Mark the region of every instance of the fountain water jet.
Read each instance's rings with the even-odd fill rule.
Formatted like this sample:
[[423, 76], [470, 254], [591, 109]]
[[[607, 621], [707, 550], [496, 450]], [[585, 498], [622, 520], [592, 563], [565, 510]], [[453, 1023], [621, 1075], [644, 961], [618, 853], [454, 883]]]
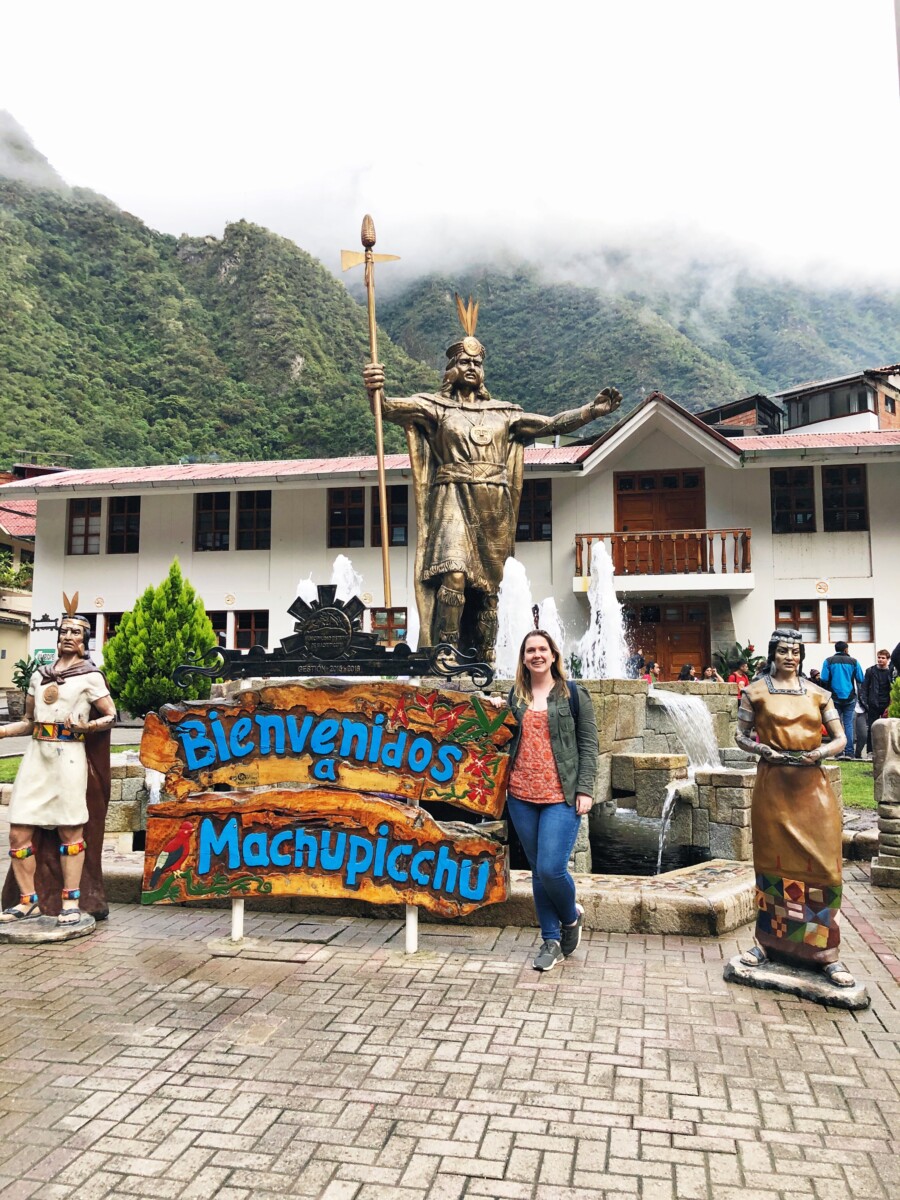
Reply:
[[495, 662], [497, 675], [502, 678], [513, 679], [516, 673], [518, 649], [523, 639], [534, 626], [532, 610], [532, 592], [523, 564], [511, 556], [506, 561], [499, 592], [498, 607], [498, 630], [495, 652]]
[[591, 578], [588, 594], [590, 609], [590, 620], [588, 629], [578, 644], [577, 652], [581, 660], [581, 674], [583, 679], [625, 679], [627, 675], [626, 664], [629, 652], [624, 630], [623, 609], [617, 598], [614, 583], [614, 566], [603, 541], [592, 544]]
[[340, 554], [334, 561], [332, 572], [331, 583], [337, 586], [336, 599], [345, 602], [356, 596], [361, 596], [363, 588], [363, 576], [354, 569], [351, 561], [347, 556]]
[[565, 628], [559, 615], [556, 603], [552, 597], [548, 597], [539, 603], [539, 626], [549, 634], [563, 653], [565, 645]]

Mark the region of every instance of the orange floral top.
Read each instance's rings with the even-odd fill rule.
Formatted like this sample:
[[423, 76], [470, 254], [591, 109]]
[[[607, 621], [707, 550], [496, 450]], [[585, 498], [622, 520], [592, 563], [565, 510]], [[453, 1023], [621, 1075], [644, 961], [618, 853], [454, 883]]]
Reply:
[[522, 731], [516, 759], [509, 778], [508, 789], [516, 798], [537, 804], [553, 804], [565, 802], [551, 743], [547, 710], [538, 712], [528, 707], [523, 716]]

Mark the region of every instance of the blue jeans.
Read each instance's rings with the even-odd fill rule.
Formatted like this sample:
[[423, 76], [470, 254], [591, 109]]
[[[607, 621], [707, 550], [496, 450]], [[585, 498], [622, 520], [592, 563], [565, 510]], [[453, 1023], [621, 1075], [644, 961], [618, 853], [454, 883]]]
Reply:
[[854, 753], [854, 719], [856, 700], [855, 695], [843, 700], [834, 697], [834, 704], [841, 721], [847, 741], [843, 754], [852, 757]]
[[581, 819], [573, 806], [563, 803], [544, 805], [523, 801], [510, 794], [507, 798], [508, 811], [531, 868], [534, 901], [543, 940], [560, 941], [561, 924], [572, 925], [579, 917], [575, 906], [576, 894], [574, 881], [567, 867], [577, 836]]

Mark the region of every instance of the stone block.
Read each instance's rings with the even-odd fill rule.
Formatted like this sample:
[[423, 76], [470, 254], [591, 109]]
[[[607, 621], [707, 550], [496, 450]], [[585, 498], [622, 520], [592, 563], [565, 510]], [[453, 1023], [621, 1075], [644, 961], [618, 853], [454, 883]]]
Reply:
[[[874, 886], [900, 888], [900, 859], [894, 860], [879, 855], [871, 860], [871, 882]], [[890, 862], [897, 862], [895, 866], [889, 865]]]
[[598, 731], [598, 745], [601, 753], [608, 753], [613, 751], [615, 747], [615, 735], [618, 707], [615, 697], [609, 696], [596, 699], [594, 705]]
[[879, 833], [883, 835], [887, 834], [900, 835], [900, 819], [892, 819], [880, 818], [878, 824]]
[[122, 800], [122, 794], [123, 780], [120, 776], [111, 780], [110, 789], [110, 801], [113, 802]]
[[133, 801], [112, 801], [108, 808], [106, 822], [106, 834], [131, 832], [140, 828], [140, 819], [141, 813], [139, 804]]
[[615, 733], [617, 741], [635, 738], [642, 733], [646, 725], [645, 716], [645, 705], [642, 697], [630, 695], [619, 695], [617, 699], [618, 705]]
[[664, 734], [649, 732], [645, 730], [643, 737], [643, 748], [645, 753], [650, 754], [668, 753], [669, 747], [668, 739]]
[[666, 839], [666, 846], [684, 846], [693, 844], [693, 815], [691, 807], [677, 799]]
[[737, 861], [750, 861], [752, 857], [752, 850], [751, 833], [749, 828], [737, 828], [732, 825], [711, 821], [709, 828], [709, 846], [711, 854], [717, 858], [724, 858]]
[[[882, 867], [894, 869], [900, 869], [900, 856], [894, 855], [887, 853], [879, 853], [877, 860]], [[876, 860], [873, 858], [873, 865]]]
[[698, 847], [705, 848], [709, 846], [710, 828], [710, 819], [709, 814], [704, 808], [696, 808], [692, 812], [693, 822], [691, 840], [691, 844]]
[[125, 802], [139, 799], [141, 792], [145, 790], [143, 776], [143, 772], [141, 777], [135, 777], [127, 778], [122, 781], [122, 798]]
[[878, 804], [877, 811], [879, 818], [896, 820], [900, 820], [900, 805], [890, 804]]
[[616, 681], [612, 680], [591, 680], [589, 681], [580, 681], [593, 699], [612, 695], [615, 690]]
[[130, 779], [133, 778], [138, 778], [143, 779], [145, 772], [145, 768], [139, 763], [133, 763], [129, 762], [126, 766], [126, 777]]
[[603, 803], [612, 799], [612, 776], [614, 759], [612, 755], [600, 754], [598, 761], [598, 765], [594, 788], [594, 798], [596, 803]]
[[616, 790], [633, 793], [635, 776], [633, 760], [631, 756], [620, 754], [610, 755], [611, 771], [611, 787]]
[[635, 772], [644, 771], [664, 771], [674, 776], [686, 777], [688, 764], [688, 760], [686, 754], [647, 754], [633, 756], [633, 764]]
[[114, 780], [120, 780], [126, 778], [127, 766], [124, 762], [117, 762], [113, 759], [110, 769], [110, 777]]
[[[661, 816], [663, 806], [669, 784], [677, 778], [672, 772], [664, 771], [651, 771], [643, 770], [636, 773], [635, 780], [636, 785], [635, 790], [637, 812], [640, 816], [657, 818]], [[682, 777], [686, 779], [686, 770]]]
[[900, 804], [900, 718], [887, 718], [875, 722], [871, 728], [873, 759], [874, 789], [875, 799], [878, 804]]
[[642, 754], [644, 750], [642, 737], [635, 737], [635, 738], [616, 740], [613, 745], [612, 754], [632, 755]]
[[880, 849], [890, 854], [896, 853], [900, 854], [900, 835], [896, 834], [886, 833], [882, 830], [879, 830], [879, 845]]

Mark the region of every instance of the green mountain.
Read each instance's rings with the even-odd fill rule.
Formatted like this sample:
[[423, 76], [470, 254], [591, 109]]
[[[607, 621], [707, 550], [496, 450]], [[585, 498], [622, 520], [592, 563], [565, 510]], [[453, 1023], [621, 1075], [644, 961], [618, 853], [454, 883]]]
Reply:
[[819, 289], [751, 276], [746, 270], [733, 276], [725, 295], [719, 295], [712, 266], [697, 263], [672, 284], [639, 290], [619, 271], [623, 290], [611, 295], [601, 269], [594, 284], [549, 283], [533, 265], [510, 271], [487, 269], [454, 279], [430, 277], [379, 304], [379, 319], [396, 343], [438, 368], [442, 349], [459, 336], [453, 291], [480, 299], [478, 335], [487, 348], [487, 383], [492, 392], [541, 412], [583, 402], [608, 383], [623, 391], [625, 412], [654, 390], [662, 391], [691, 411], [699, 411], [756, 392], [770, 393], [805, 381], [831, 377], [900, 360], [900, 293]]
[[[361, 366], [369, 358], [366, 314], [324, 266], [287, 240], [243, 221], [226, 228], [223, 238], [172, 238], [157, 233], [95, 193], [63, 186], [42, 173], [39, 186], [0, 176], [0, 463], [26, 448], [75, 466], [123, 465], [176, 461], [179, 457], [257, 459], [336, 455], [374, 450], [373, 426], [361, 380]], [[393, 382], [402, 392], [434, 387], [437, 376], [383, 339], [378, 345]], [[35, 170], [24, 147], [11, 168], [9, 152], [0, 159], [6, 170]], [[385, 427], [388, 449], [405, 446], [401, 430]]]
[[[227, 226], [221, 239], [163, 236], [93, 191], [68, 188], [11, 118], [0, 113], [0, 465], [27, 449], [75, 466], [143, 464], [190, 458], [253, 459], [343, 455], [374, 450], [374, 433], [359, 373], [369, 353], [365, 310], [322, 265], [291, 242], [244, 221]], [[480, 269], [452, 278], [425, 278], [379, 302], [380, 352], [393, 396], [435, 387], [444, 363], [443, 349], [459, 336], [453, 292], [472, 293], [482, 302], [478, 334], [488, 347], [487, 382], [493, 393], [543, 413], [583, 402], [609, 383], [623, 390], [626, 411], [657, 388], [693, 411], [756, 393], [900, 359], [900, 293], [826, 289], [766, 279], [713, 259], [658, 271], [645, 247], [607, 250], [569, 269], [577, 283], [551, 282], [538, 266]], [[402, 432], [386, 425], [387, 449], [403, 448]]]

